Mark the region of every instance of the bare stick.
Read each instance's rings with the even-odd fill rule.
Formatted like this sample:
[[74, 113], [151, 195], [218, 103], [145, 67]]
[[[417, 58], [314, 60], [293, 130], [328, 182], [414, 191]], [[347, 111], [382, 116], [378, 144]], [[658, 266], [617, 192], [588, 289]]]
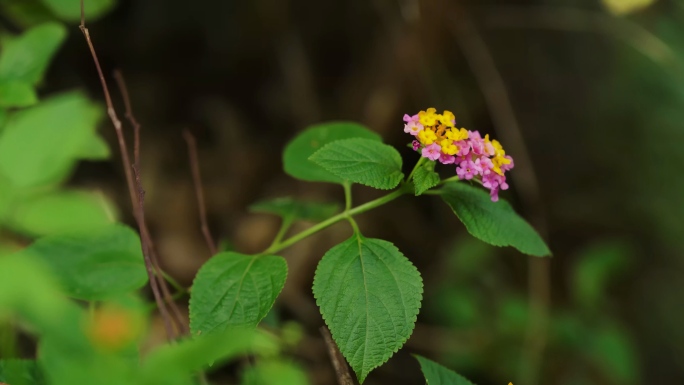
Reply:
[[[514, 176], [522, 200], [531, 216], [531, 220], [543, 236], [547, 234], [547, 225], [540, 202], [539, 184], [503, 79], [487, 46], [477, 30], [467, 18], [460, 18], [454, 25], [453, 33], [481, 89], [498, 134], [515, 155], [517, 167]], [[525, 354], [531, 369], [521, 382], [530, 385], [537, 384], [547, 338], [548, 324], [548, 310], [550, 301], [549, 260], [528, 256], [528, 289], [530, 300], [529, 304], [531, 318], [526, 331]]]
[[[146, 221], [143, 221], [144, 231], [141, 230], [141, 236], [146, 237], [146, 241], [149, 246], [150, 258], [154, 268], [163, 296], [171, 311], [177, 329], [183, 334], [188, 334], [189, 330], [180, 311], [174, 302], [173, 297], [164, 278], [164, 275], [160, 265], [155, 246], [147, 228]], [[121, 93], [125, 108], [125, 116], [133, 128], [134, 134], [134, 167], [140, 172], [140, 136], [141, 126], [133, 114], [132, 107], [128, 90], [123, 74], [119, 71], [115, 69], [114, 76]]]
[[334, 341], [327, 327], [324, 326], [319, 329], [325, 341], [329, 355], [336, 373], [339, 385], [356, 385], [345, 360]]
[[[122, 125], [113, 106], [109, 90], [87, 27], [85, 25], [85, 13], [83, 0], [80, 1], [81, 13], [81, 23], [79, 27], [85, 38], [92, 56], [102, 86], [109, 117], [115, 129], [118, 141], [132, 205], [133, 204], [136, 221], [141, 232], [141, 246], [148, 276], [154, 297], [164, 322], [166, 332], [169, 339], [173, 339], [175, 334], [170, 321], [170, 317], [165, 304], [161, 296], [159, 287], [153, 267], [149, 252], [150, 247], [148, 242], [149, 238], [144, 223], [144, 211], [143, 207], [144, 195], [144, 191], [140, 184], [139, 175], [135, 167], [136, 177], [135, 182], [131, 170], [131, 164], [128, 153], [128, 150], [122, 130]], [[135, 183], [137, 181], [138, 189], [136, 194]]]
[[611, 16], [607, 14], [568, 7], [546, 6], [501, 6], [488, 9], [485, 18], [485, 25], [490, 28], [523, 28], [550, 29], [563, 31], [600, 33], [615, 39], [621, 40], [660, 65], [674, 65], [674, 69], [680, 70], [682, 65], [671, 47], [657, 36], [628, 18]]
[[114, 70], [114, 77], [119, 87], [125, 107], [125, 116], [129, 121], [134, 130], [134, 163], [136, 167], [140, 167], [140, 136], [141, 126], [138, 122], [133, 114], [128, 89], [123, 74], [118, 70]]
[[188, 151], [197, 201], [201, 224], [201, 230], [203, 234], [209, 250], [213, 256], [217, 253], [217, 247], [209, 229], [204, 198], [204, 194], [202, 184], [195, 137], [186, 129], [183, 134], [188, 146]]

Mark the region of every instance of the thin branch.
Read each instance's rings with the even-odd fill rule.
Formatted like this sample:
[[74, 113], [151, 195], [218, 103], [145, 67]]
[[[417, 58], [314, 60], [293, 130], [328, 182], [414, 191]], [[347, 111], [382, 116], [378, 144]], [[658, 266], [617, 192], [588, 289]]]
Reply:
[[[115, 129], [118, 141], [130, 196], [132, 204], [134, 208], [135, 218], [141, 233], [141, 246], [145, 263], [146, 269], [154, 297], [164, 322], [166, 332], [169, 339], [173, 339], [175, 334], [170, 321], [170, 317], [164, 301], [161, 296], [159, 286], [150, 257], [149, 237], [144, 224], [144, 191], [141, 186], [137, 168], [132, 168], [136, 175], [135, 181], [131, 171], [131, 164], [128, 153], [128, 150], [122, 130], [122, 125], [113, 106], [109, 90], [94, 47], [88, 29], [85, 24], [85, 13], [83, 0], [80, 1], [81, 13], [81, 22], [79, 27], [85, 38], [93, 59], [102, 86], [109, 117]], [[134, 186], [136, 182], [138, 187], [137, 192]]]
[[140, 136], [141, 126], [133, 114], [128, 89], [123, 74], [118, 70], [114, 70], [114, 77], [119, 87], [125, 107], [125, 116], [129, 121], [134, 130], [134, 163], [136, 167], [140, 167]]
[[[548, 233], [546, 221], [540, 202], [539, 184], [510, 99], [502, 76], [498, 70], [487, 45], [473, 24], [465, 16], [453, 24], [453, 34], [463, 53], [480, 87], [498, 134], [514, 156], [516, 161], [516, 173], [512, 174], [522, 201], [530, 215], [530, 220], [544, 237]], [[532, 315], [527, 326], [525, 348], [526, 361], [531, 368], [520, 382], [531, 385], [537, 384], [547, 338], [549, 318], [550, 290], [549, 263], [548, 259], [528, 257], [528, 290], [530, 299], [529, 306]]]
[[623, 41], [655, 62], [662, 65], [675, 65], [675, 69], [680, 69], [682, 65], [671, 47], [657, 36], [628, 18], [611, 16], [603, 13], [567, 7], [535, 6], [505, 6], [488, 9], [485, 18], [485, 23], [488, 28], [540, 28], [564, 31], [600, 33]]
[[184, 130], [183, 134], [188, 147], [189, 160], [191, 167], [193, 180], [197, 201], [201, 225], [201, 230], [208, 248], [211, 254], [214, 255], [218, 252], [216, 244], [211, 234], [208, 224], [203, 188], [200, 171], [197, 149], [196, 139], [188, 130]]
[[[147, 227], [146, 221], [142, 220], [141, 237], [149, 245], [150, 258], [164, 298], [170, 309], [177, 329], [183, 334], [188, 334], [189, 330], [177, 305], [175, 304], [174, 297], [170, 291], [166, 281], [164, 272], [161, 268], [154, 243]], [[117, 83], [121, 93], [125, 108], [125, 116], [133, 128], [134, 134], [134, 168], [140, 171], [140, 136], [141, 126], [135, 117], [132, 110], [132, 106], [126, 82], [120, 70], [114, 70], [114, 77]], [[134, 215], [139, 215], [136, 209]]]
[[329, 355], [336, 373], [339, 385], [356, 385], [345, 360], [334, 341], [327, 327], [324, 326], [319, 329], [327, 346]]

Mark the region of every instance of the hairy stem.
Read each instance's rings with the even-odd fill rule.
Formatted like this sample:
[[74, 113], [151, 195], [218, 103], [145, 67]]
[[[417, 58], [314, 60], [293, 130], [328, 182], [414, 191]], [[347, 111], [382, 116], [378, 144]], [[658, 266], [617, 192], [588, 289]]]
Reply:
[[360, 214], [385, 204], [407, 193], [410, 190], [405, 183], [398, 189], [386, 195], [351, 209], [346, 209], [342, 212], [299, 233], [281, 242], [272, 245], [260, 254], [272, 254], [284, 249], [322, 230], [340, 221], [351, 218], [355, 215]]

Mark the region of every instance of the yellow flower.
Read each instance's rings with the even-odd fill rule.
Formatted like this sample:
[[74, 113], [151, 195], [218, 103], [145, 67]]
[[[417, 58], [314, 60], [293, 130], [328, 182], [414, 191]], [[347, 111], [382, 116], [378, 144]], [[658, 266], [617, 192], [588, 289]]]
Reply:
[[459, 150], [458, 146], [457, 146], [453, 144], [453, 140], [445, 139], [440, 142], [441, 149], [442, 147], [442, 152], [448, 155], [455, 155]]
[[468, 139], [469, 135], [467, 130], [464, 128], [459, 129], [453, 128], [447, 132], [446, 136], [447, 138], [452, 140], [457, 141]]
[[439, 115], [439, 119], [441, 123], [448, 127], [454, 127], [454, 125], [455, 115], [450, 111], [446, 110], [442, 113], [444, 114]]
[[436, 125], [438, 119], [441, 115], [436, 114], [436, 109], [434, 108], [428, 108], [427, 111], [420, 111], [419, 114], [419, 122], [425, 126], [432, 126]]
[[511, 160], [507, 158], [504, 157], [504, 155], [499, 155], [498, 152], [496, 156], [492, 158], [492, 162], [493, 166], [492, 170], [498, 174], [503, 176], [503, 172], [500, 167], [503, 165], [510, 164]]
[[493, 147], [494, 147], [496, 156], [501, 156], [501, 157], [505, 156], [505, 152], [501, 144], [496, 140], [492, 140], [491, 142]]
[[417, 137], [420, 142], [424, 145], [429, 145], [435, 142], [437, 138], [437, 137], [433, 131], [428, 129], [423, 129], [423, 130], [419, 132]]

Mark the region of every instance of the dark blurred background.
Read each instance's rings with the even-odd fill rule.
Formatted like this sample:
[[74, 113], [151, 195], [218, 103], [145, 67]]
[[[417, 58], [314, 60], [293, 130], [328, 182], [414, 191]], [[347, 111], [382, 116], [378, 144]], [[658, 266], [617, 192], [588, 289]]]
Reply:
[[[409, 353], [425, 354], [482, 384], [684, 384], [684, 179], [679, 170], [684, 161], [684, 1], [662, 0], [629, 8], [634, 1], [564, 0], [510, 1], [384, 0], [350, 1], [264, 0], [240, 1], [120, 0], [110, 14], [88, 25], [106, 73], [118, 67], [126, 77], [137, 118], [143, 124], [143, 174], [150, 225], [167, 271], [189, 286], [198, 267], [210, 256], [202, 240], [182, 129], [189, 129], [197, 136], [209, 218], [213, 233], [241, 252], [259, 252], [267, 246], [279, 226], [276, 217], [249, 213], [246, 207], [260, 198], [287, 196], [333, 201], [343, 199], [340, 186], [295, 181], [282, 172], [281, 152], [287, 141], [310, 124], [332, 120], [361, 121], [402, 151], [407, 169], [418, 159], [407, 147], [401, 117], [429, 107], [453, 110], [460, 125], [496, 136], [516, 160], [511, 189], [502, 195], [547, 239], [555, 256], [549, 260], [530, 259], [511, 249], [493, 248], [471, 238], [446, 205], [433, 197], [403, 198], [358, 219], [364, 235], [391, 240], [418, 266], [426, 282], [424, 305], [413, 337], [402, 351], [369, 377], [366, 384], [418, 384], [424, 380]], [[283, 252], [291, 267], [286, 288], [274, 311], [280, 320], [301, 323], [307, 335], [294, 353], [318, 385], [335, 381], [317, 328], [323, 324], [310, 291], [316, 261], [326, 250], [349, 235], [348, 225], [340, 224]], [[48, 72], [45, 94], [72, 88], [85, 88], [94, 99], [103, 100], [95, 69], [77, 25], [72, 23], [69, 38]], [[119, 205], [123, 221], [133, 222], [119, 159], [106, 163], [81, 163], [71, 183], [101, 189]], [[371, 199], [380, 193], [361, 186], [354, 190], [356, 203]], [[110, 122], [103, 121], [101, 131], [115, 144]]]

